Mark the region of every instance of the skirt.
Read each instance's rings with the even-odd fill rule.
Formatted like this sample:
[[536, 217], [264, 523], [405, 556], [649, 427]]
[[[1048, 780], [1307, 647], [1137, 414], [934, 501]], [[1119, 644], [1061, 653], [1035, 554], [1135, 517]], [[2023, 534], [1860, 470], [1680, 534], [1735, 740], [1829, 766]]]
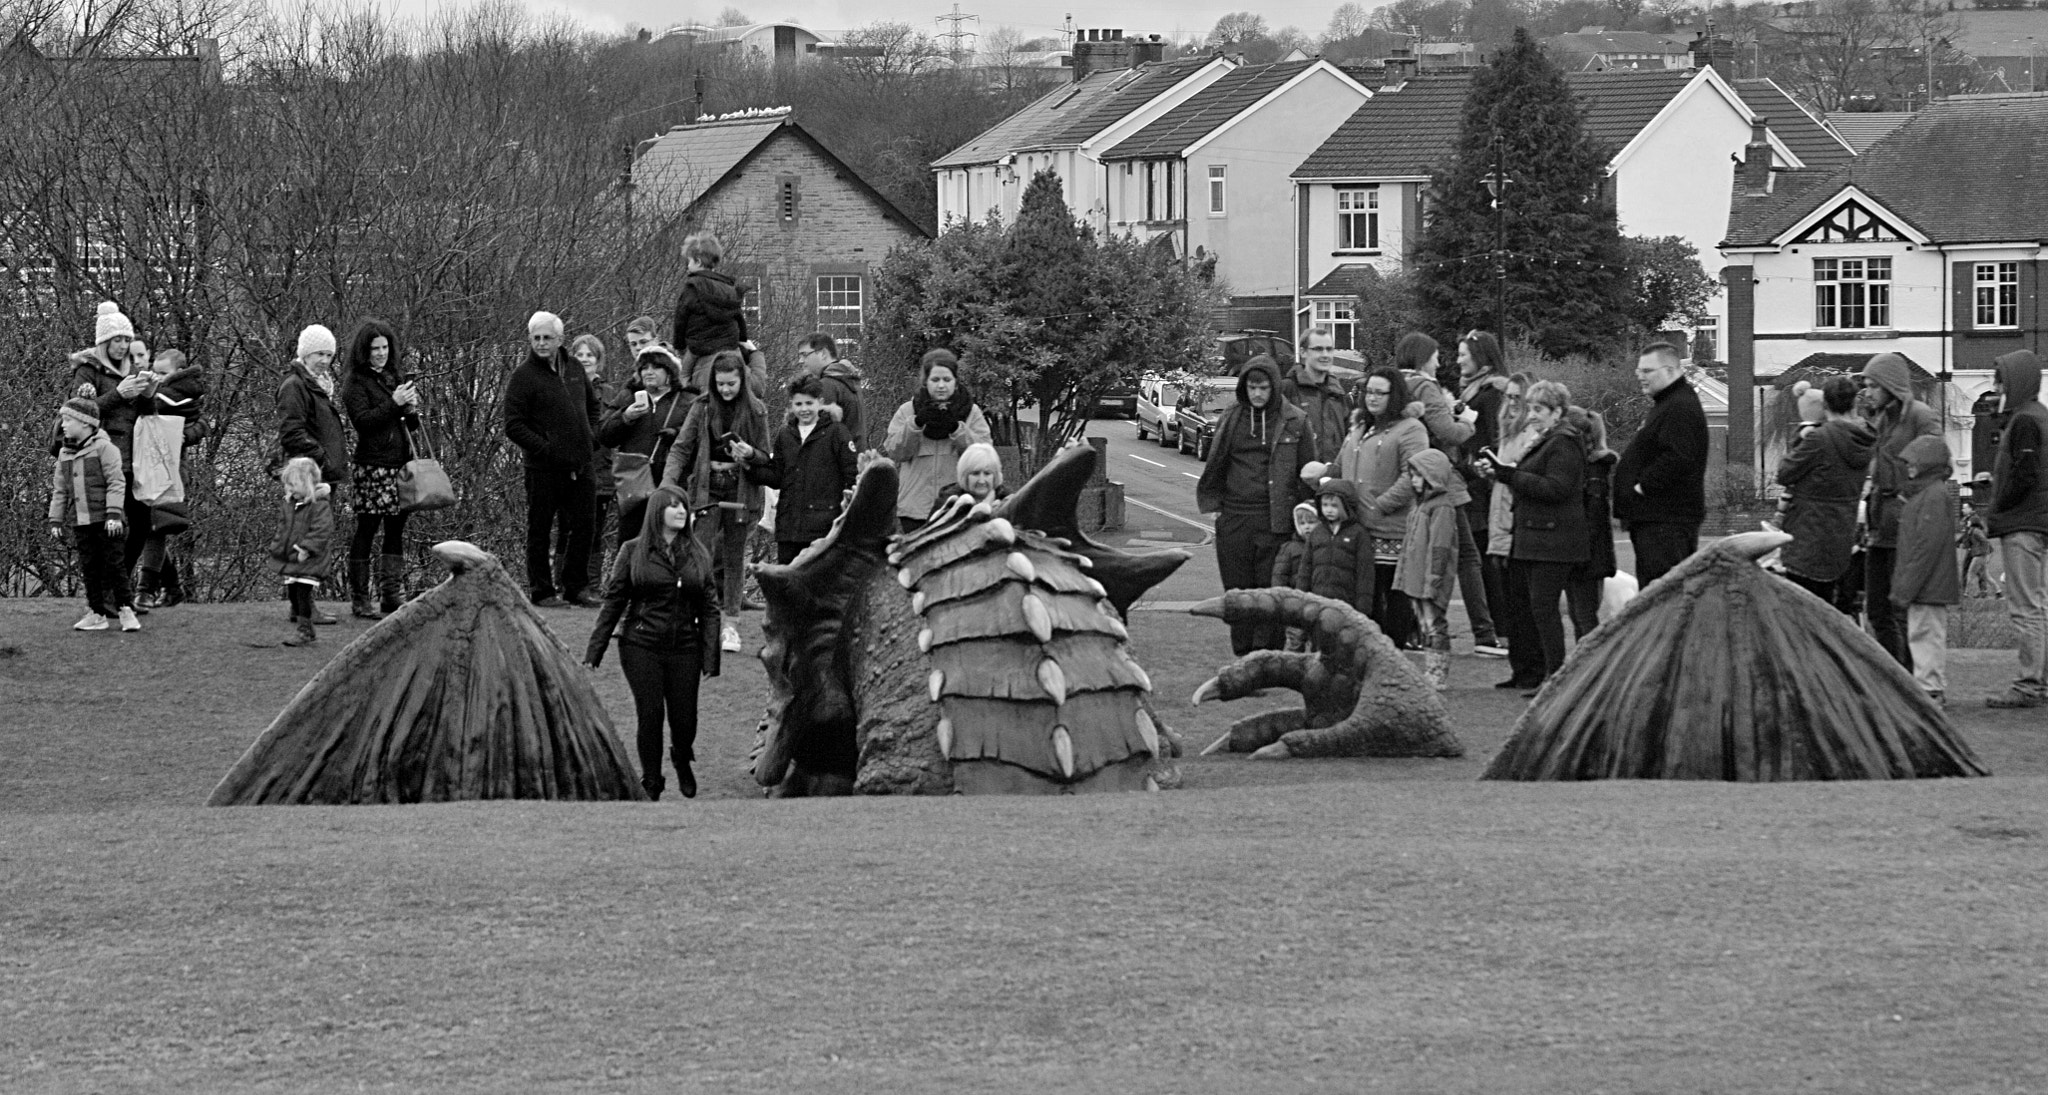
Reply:
[[353, 468], [353, 513], [364, 516], [394, 516], [403, 513], [399, 487], [404, 471], [403, 467], [382, 467], [357, 464]]

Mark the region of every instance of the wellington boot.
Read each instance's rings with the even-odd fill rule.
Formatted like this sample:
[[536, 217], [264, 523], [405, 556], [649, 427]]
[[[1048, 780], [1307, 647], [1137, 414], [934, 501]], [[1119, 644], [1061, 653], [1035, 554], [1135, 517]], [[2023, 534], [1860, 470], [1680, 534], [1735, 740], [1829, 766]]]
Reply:
[[358, 618], [376, 620], [383, 616], [373, 601], [369, 586], [371, 571], [370, 559], [351, 557], [347, 564], [347, 577], [350, 595], [352, 615]]
[[1447, 653], [1429, 651], [1424, 654], [1424, 669], [1426, 678], [1433, 689], [1439, 692], [1446, 691], [1451, 657]]
[[379, 557], [377, 564], [377, 585], [380, 598], [380, 609], [385, 616], [398, 610], [402, 602], [402, 590], [405, 567], [405, 556], [397, 554], [387, 554]]
[[283, 645], [289, 647], [299, 647], [317, 644], [318, 637], [311, 620], [301, 617], [294, 617], [293, 623], [295, 631], [294, 635], [283, 640]]

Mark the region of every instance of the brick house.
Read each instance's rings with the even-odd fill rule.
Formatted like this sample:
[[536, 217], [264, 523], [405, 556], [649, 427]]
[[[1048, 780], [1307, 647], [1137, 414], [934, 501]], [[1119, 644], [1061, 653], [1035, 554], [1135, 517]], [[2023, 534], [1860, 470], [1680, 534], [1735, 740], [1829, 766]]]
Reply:
[[679, 217], [683, 230], [716, 230], [727, 248], [723, 268], [746, 287], [749, 325], [762, 340], [791, 339], [818, 329], [832, 334], [856, 352], [874, 288], [870, 269], [898, 245], [930, 237], [930, 232], [899, 209], [787, 115], [785, 111], [677, 126], [637, 148], [632, 170], [637, 210], [665, 219]]
[[1916, 365], [1932, 405], [1942, 417], [1959, 476], [1989, 471], [1991, 366], [1997, 356], [2020, 348], [2042, 351], [2041, 266], [2048, 229], [2048, 195], [2037, 172], [2048, 159], [2048, 93], [1957, 97], [1932, 104], [1852, 161], [1831, 171], [1773, 172], [1752, 157], [1738, 173], [1723, 255], [1730, 300], [1729, 377], [1732, 403], [1747, 403], [1741, 394], [1776, 385], [1786, 377], [1848, 371], [1879, 352], [1899, 352]]

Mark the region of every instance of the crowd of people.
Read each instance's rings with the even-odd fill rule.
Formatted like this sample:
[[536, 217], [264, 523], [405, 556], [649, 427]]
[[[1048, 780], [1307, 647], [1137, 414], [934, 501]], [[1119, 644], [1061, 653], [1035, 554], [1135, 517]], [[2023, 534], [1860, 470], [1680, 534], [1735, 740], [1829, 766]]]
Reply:
[[[1564, 384], [1509, 370], [1494, 334], [1473, 330], [1458, 341], [1456, 398], [1438, 381], [1439, 343], [1421, 332], [1405, 335], [1388, 364], [1369, 369], [1348, 393], [1332, 374], [1334, 335], [1318, 327], [1304, 337], [1299, 364], [1283, 378], [1271, 357], [1256, 357], [1239, 371], [1235, 402], [1221, 416], [1196, 490], [1199, 510], [1216, 515], [1216, 552], [1224, 589], [1289, 586], [1347, 602], [1371, 617], [1397, 646], [1422, 650], [1428, 679], [1445, 688], [1450, 664], [1449, 603], [1461, 591], [1477, 654], [1508, 659], [1509, 675], [1496, 686], [1532, 695], [1566, 658], [1566, 624], [1581, 638], [1598, 625], [1606, 584], [1617, 576], [1615, 529], [1626, 530], [1638, 584], [1650, 585], [1694, 552], [1706, 517], [1709, 423], [1677, 347], [1659, 342], [1642, 349], [1634, 373], [1651, 409], [1620, 453], [1610, 450], [1604, 417], [1575, 404]], [[1978, 513], [1960, 500], [1937, 415], [1915, 396], [1904, 357], [1877, 354], [1856, 375], [1834, 377], [1801, 399], [1802, 425], [1774, 475], [1783, 492], [1780, 521], [1795, 540], [1781, 552], [1784, 577], [1855, 616], [1933, 699], [1946, 703], [1946, 625], [1967, 568], [1977, 587], [1995, 589], [1981, 563], [1997, 538], [2007, 578], [2002, 589], [2018, 632], [2019, 674], [1990, 707], [2048, 706], [2048, 446], [2048, 414], [2040, 403], [2041, 362], [2023, 350], [1998, 360], [1995, 385], [2009, 417]], [[1232, 630], [1234, 653], [1299, 647], [1302, 637], [1247, 623]]]

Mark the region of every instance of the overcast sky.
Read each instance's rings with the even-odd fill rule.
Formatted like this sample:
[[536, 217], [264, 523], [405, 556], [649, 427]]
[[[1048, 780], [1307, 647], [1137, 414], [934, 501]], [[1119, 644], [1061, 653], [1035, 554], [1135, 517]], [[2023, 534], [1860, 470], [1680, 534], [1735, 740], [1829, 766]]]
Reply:
[[[962, 31], [988, 30], [1000, 25], [1013, 25], [1032, 36], [1057, 34], [1070, 12], [1077, 28], [1121, 28], [1128, 34], [1183, 37], [1204, 35], [1224, 13], [1250, 9], [1264, 16], [1273, 29], [1295, 24], [1313, 36], [1323, 30], [1339, 0], [1270, 0], [1234, 4], [1204, 0], [1179, 4], [1166, 0], [1122, 0], [1112, 5], [1007, 0], [1000, 4], [963, 0], [957, 5], [962, 14], [981, 16], [978, 22], [962, 23]], [[824, 33], [882, 20], [905, 22], [935, 32], [944, 29], [935, 18], [954, 9], [953, 0], [940, 3], [897, 0], [700, 0], [695, 4], [640, 0], [526, 0], [534, 9], [560, 9], [595, 27], [619, 29], [630, 23], [659, 29], [679, 22], [712, 21], [729, 2], [757, 21], [790, 20]]]

